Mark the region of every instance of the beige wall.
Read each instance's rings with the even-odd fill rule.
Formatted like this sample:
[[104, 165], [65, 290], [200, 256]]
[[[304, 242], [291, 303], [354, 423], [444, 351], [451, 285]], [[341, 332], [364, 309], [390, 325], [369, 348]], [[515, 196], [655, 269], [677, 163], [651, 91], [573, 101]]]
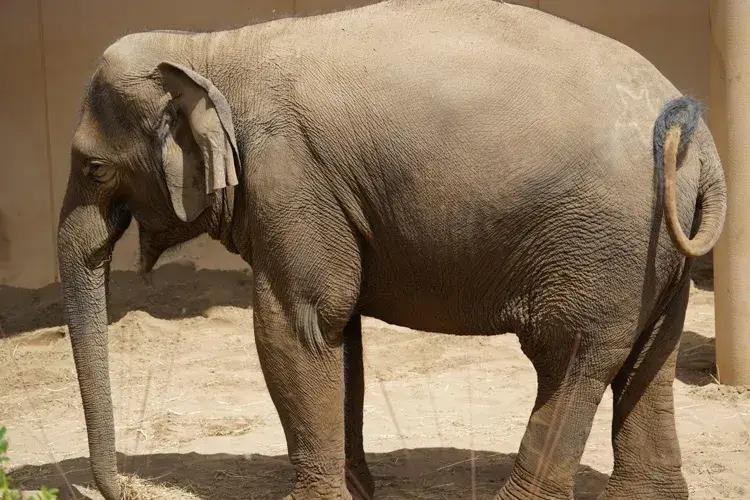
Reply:
[[4, 0], [0, 5], [0, 69], [0, 150], [4, 161], [0, 165], [0, 282], [42, 285], [55, 277], [55, 258], [53, 248], [53, 235], [50, 168], [47, 159], [47, 134], [45, 112], [45, 97], [41, 47], [38, 29], [38, 9], [35, 1], [21, 0]]
[[[99, 0], [1, 0], [0, 5], [0, 50], [3, 75], [0, 79], [0, 145], [5, 160], [0, 166], [0, 284], [31, 288], [40, 287], [58, 279], [54, 245], [57, 218], [67, 179], [69, 141], [75, 125], [82, 89], [98, 57], [108, 43], [128, 32], [152, 28], [204, 29], [230, 27], [291, 13], [315, 13], [370, 3], [366, 0], [226, 0], [175, 2], [168, 0], [103, 1]], [[707, 0], [520, 0], [515, 2], [537, 7], [614, 37], [640, 51], [658, 67], [681, 89], [702, 98], [708, 95], [709, 10]], [[209, 238], [200, 238], [163, 261], [188, 259], [203, 268], [230, 268], [245, 267], [240, 259], [227, 253]], [[132, 268], [136, 261], [135, 223], [115, 251], [114, 266], [121, 269]]]

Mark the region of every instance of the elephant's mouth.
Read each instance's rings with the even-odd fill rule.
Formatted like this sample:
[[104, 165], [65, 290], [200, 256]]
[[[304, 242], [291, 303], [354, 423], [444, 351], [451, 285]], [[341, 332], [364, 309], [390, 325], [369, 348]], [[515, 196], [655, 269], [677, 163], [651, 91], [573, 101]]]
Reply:
[[148, 281], [149, 275], [155, 266], [161, 256], [167, 249], [168, 245], [161, 243], [154, 233], [149, 232], [139, 225], [139, 275]]
[[184, 230], [184, 228], [177, 228], [171, 231], [165, 230], [156, 230], [150, 229], [139, 223], [139, 273], [143, 278], [148, 280], [148, 275], [156, 265], [163, 254], [168, 251], [176, 251], [186, 242], [190, 240], [199, 234], [194, 234]]
[[106, 213], [106, 215], [109, 219], [112, 229], [111, 233], [107, 239], [103, 242], [99, 248], [94, 249], [85, 259], [86, 266], [90, 269], [95, 269], [110, 261], [116, 243], [122, 236], [129, 227], [132, 221], [132, 216], [126, 205], [118, 202], [113, 202]]

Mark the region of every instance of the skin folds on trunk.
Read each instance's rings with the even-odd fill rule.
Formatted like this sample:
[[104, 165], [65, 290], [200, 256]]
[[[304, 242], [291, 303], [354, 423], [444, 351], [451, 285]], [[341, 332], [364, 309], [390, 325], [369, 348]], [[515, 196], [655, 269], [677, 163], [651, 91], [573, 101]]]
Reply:
[[125, 210], [108, 207], [103, 211], [96, 203], [88, 204], [75, 200], [77, 194], [69, 191], [64, 202], [58, 233], [58, 250], [61, 281], [65, 304], [66, 321], [70, 330], [70, 336], [85, 415], [92, 469], [96, 484], [106, 499], [119, 499], [115, 447], [115, 438], [108, 363], [107, 310], [106, 298], [109, 274], [109, 259], [114, 243], [122, 234], [129, 224], [130, 216]]

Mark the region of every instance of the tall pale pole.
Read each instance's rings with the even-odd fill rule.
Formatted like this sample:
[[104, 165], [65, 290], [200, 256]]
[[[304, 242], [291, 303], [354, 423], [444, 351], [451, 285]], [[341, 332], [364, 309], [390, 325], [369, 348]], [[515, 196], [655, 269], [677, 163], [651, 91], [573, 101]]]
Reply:
[[721, 156], [727, 185], [727, 216], [722, 235], [714, 250], [715, 325], [716, 329], [716, 364], [720, 383], [730, 385], [750, 385], [750, 0], [710, 0], [711, 39], [711, 57], [709, 115], [710, 125]]

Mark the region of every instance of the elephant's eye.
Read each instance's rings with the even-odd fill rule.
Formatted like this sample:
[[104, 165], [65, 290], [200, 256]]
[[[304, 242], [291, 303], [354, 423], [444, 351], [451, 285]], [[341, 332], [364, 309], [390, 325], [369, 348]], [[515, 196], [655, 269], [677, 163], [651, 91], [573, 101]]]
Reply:
[[103, 182], [105, 174], [104, 170], [104, 163], [100, 161], [93, 160], [88, 162], [87, 162], [84, 168], [84, 174], [89, 177], [98, 182]]

